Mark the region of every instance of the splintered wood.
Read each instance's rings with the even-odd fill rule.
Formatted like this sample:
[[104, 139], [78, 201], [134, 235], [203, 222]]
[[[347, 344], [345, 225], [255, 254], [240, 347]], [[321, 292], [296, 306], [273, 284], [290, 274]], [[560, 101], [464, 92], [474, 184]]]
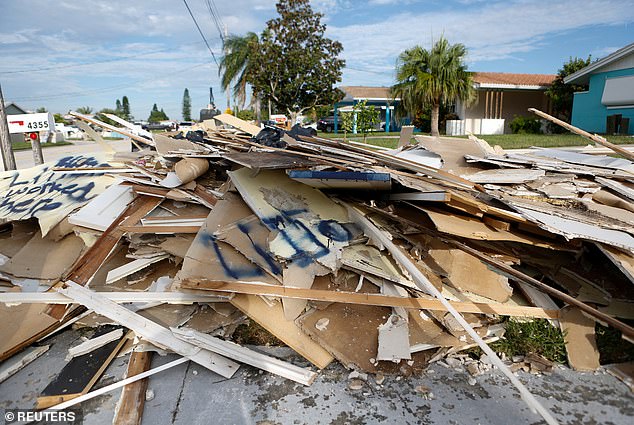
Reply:
[[[69, 362], [38, 399], [40, 407], [72, 405], [102, 393], [102, 389], [87, 394], [114, 355], [132, 350], [125, 387], [116, 414], [118, 423], [141, 423], [146, 380], [141, 379], [163, 368], [151, 369], [147, 352], [174, 352], [228, 378], [244, 363], [308, 386], [335, 359], [356, 373], [409, 374], [458, 351], [478, 346], [548, 424], [555, 422], [551, 414], [528, 391], [488, 344], [502, 338], [508, 320], [546, 320], [563, 330], [568, 362], [576, 370], [596, 370], [600, 359], [594, 333], [596, 322], [616, 328], [626, 340], [634, 340], [634, 329], [622, 319], [634, 319], [634, 166], [630, 160], [556, 149], [505, 151], [478, 138], [437, 140], [417, 135], [411, 145], [412, 128], [404, 128], [397, 150], [371, 149], [361, 144], [287, 133], [259, 145], [260, 127], [224, 113], [195, 127], [193, 132], [130, 136], [140, 145], [157, 149], [140, 151], [125, 162], [102, 155], [76, 156], [0, 177], [0, 218], [7, 222], [0, 227], [1, 318], [7, 325], [0, 329], [0, 358], [5, 359], [71, 322], [99, 328], [93, 338], [70, 348]], [[306, 369], [230, 342], [249, 334], [254, 325], [272, 339], [286, 345], [313, 365]], [[553, 368], [549, 361], [534, 354], [524, 359], [528, 369]], [[41, 349], [16, 357], [8, 373], [27, 364]], [[133, 134], [135, 126], [118, 118], [122, 134]], [[105, 123], [75, 113], [79, 119], [109, 128]], [[46, 179], [45, 196], [32, 189]], [[73, 367], [82, 363], [82, 377]]]

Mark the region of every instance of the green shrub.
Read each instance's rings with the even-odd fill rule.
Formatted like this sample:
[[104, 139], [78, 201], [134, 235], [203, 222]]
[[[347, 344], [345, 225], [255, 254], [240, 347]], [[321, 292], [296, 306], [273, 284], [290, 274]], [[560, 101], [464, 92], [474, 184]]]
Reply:
[[542, 133], [541, 128], [541, 124], [540, 120], [534, 118], [530, 118], [522, 116], [515, 116], [513, 120], [511, 121], [510, 126], [512, 133], [517, 134], [538, 134]]
[[254, 111], [249, 109], [244, 109], [246, 110], [241, 110], [237, 112], [237, 118], [247, 121], [250, 121], [255, 120], [256, 116]]

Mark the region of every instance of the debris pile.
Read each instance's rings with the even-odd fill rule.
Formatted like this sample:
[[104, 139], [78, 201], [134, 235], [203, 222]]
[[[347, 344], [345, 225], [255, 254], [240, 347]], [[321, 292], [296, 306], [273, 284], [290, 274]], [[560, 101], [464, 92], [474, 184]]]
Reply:
[[[610, 325], [632, 340], [634, 329], [622, 321], [634, 319], [634, 165], [630, 160], [559, 149], [532, 149], [517, 153], [490, 147], [484, 140], [416, 137], [416, 145], [405, 136], [394, 150], [324, 139], [298, 131], [265, 130], [229, 115], [218, 115], [187, 134], [154, 134], [152, 139], [118, 128], [143, 150], [130, 153], [101, 153], [73, 157], [0, 176], [1, 257], [0, 358], [5, 359], [69, 324], [97, 328], [92, 338], [72, 349], [67, 366], [38, 399], [38, 408], [64, 408], [91, 396], [90, 389], [117, 353], [132, 351], [127, 379], [113, 385], [122, 386], [189, 359], [225, 377], [232, 376], [243, 362], [308, 386], [334, 358], [350, 370], [350, 388], [361, 387], [371, 373], [378, 382], [391, 373], [407, 376], [425, 369], [429, 362], [438, 361], [449, 367], [463, 366], [474, 379], [496, 367], [506, 374], [530, 405], [550, 423], [554, 420], [513, 375], [516, 370], [548, 372], [553, 364], [537, 355], [503, 360], [486, 344], [503, 338], [505, 320], [547, 319], [564, 330], [569, 364], [577, 370], [594, 370], [600, 366], [594, 335], [595, 321]], [[313, 367], [303, 368], [231, 342], [234, 331], [249, 318], [310, 362]], [[150, 353], [170, 351], [183, 356], [178, 361], [150, 371]], [[118, 415], [130, 397], [145, 397], [145, 387], [124, 391]], [[483, 350], [480, 362], [460, 353], [474, 346]], [[65, 375], [80, 366], [86, 379], [73, 380]], [[78, 118], [101, 125], [106, 124], [75, 114]]]

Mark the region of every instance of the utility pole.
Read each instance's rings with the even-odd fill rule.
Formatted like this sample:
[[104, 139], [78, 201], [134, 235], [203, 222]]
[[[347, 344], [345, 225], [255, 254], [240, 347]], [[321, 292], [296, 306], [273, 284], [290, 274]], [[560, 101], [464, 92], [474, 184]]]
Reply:
[[[226, 40], [228, 36], [228, 28], [226, 24], [224, 24], [224, 31], [223, 48], [225, 56], [229, 53], [226, 42]], [[231, 109], [230, 104], [231, 99], [230, 92], [230, 85], [228, 85], [226, 89], [227, 105], [227, 109]]]
[[4, 170], [15, 170], [17, 169], [9, 132], [2, 90], [0, 84], [0, 152], [2, 157]]

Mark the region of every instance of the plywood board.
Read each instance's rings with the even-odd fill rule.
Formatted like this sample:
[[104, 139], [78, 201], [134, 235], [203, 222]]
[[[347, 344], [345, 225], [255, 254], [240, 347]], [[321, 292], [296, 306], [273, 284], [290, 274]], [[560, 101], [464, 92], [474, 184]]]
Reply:
[[299, 329], [295, 322], [285, 320], [281, 304], [277, 303], [271, 307], [264, 302], [261, 298], [251, 295], [237, 295], [231, 299], [231, 303], [245, 314], [317, 367], [322, 369], [328, 366], [333, 360], [333, 356]]
[[37, 232], [21, 250], [17, 253], [6, 263], [0, 267], [0, 271], [16, 277], [37, 279], [42, 280], [58, 280], [70, 269], [80, 256], [84, 248], [84, 243], [80, 237], [73, 235], [69, 235], [57, 242], [47, 236], [43, 238], [41, 232]]
[[218, 121], [224, 124], [227, 124], [253, 136], [257, 135], [261, 130], [259, 126], [249, 123], [234, 116], [229, 114], [221, 114], [213, 117], [213, 119]]
[[613, 264], [617, 266], [626, 277], [634, 284], [634, 253], [628, 253], [603, 244], [596, 244], [603, 253]]

